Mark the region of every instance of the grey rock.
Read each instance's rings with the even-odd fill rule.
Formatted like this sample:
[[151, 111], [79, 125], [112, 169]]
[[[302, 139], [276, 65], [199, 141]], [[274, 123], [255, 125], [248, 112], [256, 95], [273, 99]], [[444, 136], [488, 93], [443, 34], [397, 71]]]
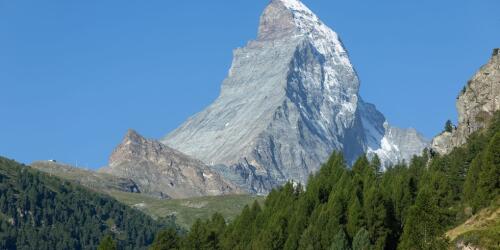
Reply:
[[184, 198], [202, 196], [212, 196], [239, 193], [239, 189], [232, 184], [223, 179], [218, 173], [213, 171], [202, 162], [169, 147], [157, 141], [144, 138], [133, 130], [129, 130], [126, 135], [121, 144], [115, 149], [110, 157], [108, 166], [99, 170], [99, 172], [121, 177], [132, 179], [139, 187], [143, 193], [164, 197], [177, 198]]
[[298, 0], [272, 0], [261, 17], [257, 40], [249, 42], [246, 47], [235, 49], [233, 62], [228, 76], [223, 82], [220, 95], [208, 108], [190, 118], [182, 125], [163, 139], [163, 143], [184, 153], [195, 156], [232, 182], [253, 193], [266, 193], [272, 188], [289, 180], [305, 183], [310, 173], [314, 173], [333, 151], [342, 151], [350, 164], [362, 153], [378, 154], [386, 165], [409, 159], [414, 154], [419, 154], [429, 143], [414, 130], [402, 130], [388, 126], [385, 118], [373, 105], [363, 102], [359, 95], [359, 80], [346, 51], [337, 34], [320, 21], [318, 17]]
[[410, 128], [404, 129], [390, 126], [381, 113], [376, 109], [374, 105], [362, 102], [358, 111], [360, 113], [364, 131], [364, 151], [369, 156], [377, 155], [380, 159], [384, 167], [386, 166], [409, 161], [413, 156], [421, 154], [425, 148], [429, 146], [429, 141], [420, 134], [416, 129]]
[[500, 56], [499, 49], [494, 49], [492, 57], [486, 65], [482, 66], [478, 72], [468, 82], [464, 89], [460, 94], [457, 100], [456, 104], [459, 116], [458, 125], [452, 132], [443, 132], [432, 140], [432, 149], [441, 154], [446, 154], [456, 147], [463, 145], [471, 134], [485, 127], [496, 111], [500, 110]]

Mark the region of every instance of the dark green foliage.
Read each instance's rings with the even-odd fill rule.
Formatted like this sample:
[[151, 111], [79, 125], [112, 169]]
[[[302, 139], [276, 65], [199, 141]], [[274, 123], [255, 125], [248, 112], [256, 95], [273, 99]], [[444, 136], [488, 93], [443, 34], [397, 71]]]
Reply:
[[181, 240], [179, 235], [177, 231], [173, 228], [168, 228], [161, 231], [157, 234], [153, 243], [151, 247], [149, 248], [152, 250], [175, 250], [180, 249], [181, 244]]
[[[408, 163], [389, 167], [385, 172], [380, 172], [380, 160], [376, 157], [370, 160], [366, 157], [360, 157], [350, 170], [346, 165], [341, 154], [334, 153], [316, 174], [310, 176], [309, 181], [305, 189], [301, 185], [295, 187], [290, 183], [270, 193], [262, 209], [257, 203], [252, 207], [245, 207], [240, 215], [223, 230], [214, 230], [213, 219], [195, 224], [185, 239], [187, 249], [364, 249], [447, 249], [448, 243], [443, 235], [447, 230], [463, 222], [470, 214], [465, 213], [470, 205], [477, 211], [499, 198], [500, 154], [500, 114], [497, 114], [489, 129], [472, 135], [467, 145], [457, 149], [445, 156], [436, 155], [431, 158], [426, 151], [419, 157], [415, 157]], [[210, 229], [216, 234], [208, 237]]]
[[475, 212], [491, 203], [495, 198], [499, 196], [500, 184], [500, 115], [497, 114], [494, 118], [490, 130], [483, 134], [475, 135], [469, 144], [469, 150], [477, 156], [472, 158], [465, 181], [464, 189], [463, 191], [465, 199]]
[[445, 126], [444, 131], [448, 132], [452, 132], [453, 130], [453, 122], [452, 124], [451, 120], [447, 120], [445, 124]]
[[[225, 220], [221, 214], [215, 213], [211, 219], [206, 221], [198, 220], [192, 225], [190, 232], [184, 239], [181, 249], [219, 249], [223, 248], [223, 242], [221, 242], [221, 238], [226, 228], [226, 224]], [[248, 209], [249, 213], [252, 213], [256, 208], [249, 209], [248, 206], [244, 209]], [[228, 242], [225, 244], [229, 244], [232, 242]]]
[[145, 249], [153, 240], [155, 232], [159, 230], [161, 225], [142, 213], [119, 203], [110, 197], [92, 192], [82, 187], [66, 182], [4, 158], [0, 158], [0, 249], [96, 249], [100, 242], [104, 244], [109, 238], [104, 238], [105, 241], [101, 241], [105, 235], [112, 235], [115, 240], [119, 249]]
[[401, 243], [399, 249], [446, 249], [446, 242], [442, 237], [446, 223], [442, 221], [445, 217], [442, 213], [443, 208], [438, 206], [438, 198], [436, 192], [426, 187], [420, 191], [415, 204], [410, 209], [408, 218], [405, 225]]
[[353, 240], [352, 246], [352, 250], [371, 250], [372, 248], [369, 237], [369, 232], [363, 228], [356, 234], [356, 235]]
[[486, 206], [492, 200], [499, 195], [500, 185], [500, 132], [496, 132], [490, 142], [484, 153], [481, 166], [481, 170], [479, 172], [477, 187], [477, 196], [476, 207]]
[[341, 229], [335, 236], [333, 239], [333, 242], [329, 249], [330, 250], [348, 250], [350, 249], [348, 240], [344, 230]]
[[106, 235], [101, 241], [97, 249], [98, 250], [117, 250], [117, 244], [110, 235]]
[[348, 234], [351, 238], [355, 236], [355, 235], [362, 226], [364, 223], [364, 215], [362, 207], [359, 198], [355, 195], [354, 195], [350, 198], [350, 202], [348, 207], [347, 218], [347, 226], [346, 224]]
[[[256, 220], [257, 216], [261, 211], [260, 206], [255, 202], [251, 209], [249, 206], [245, 206], [241, 214], [228, 226], [228, 230], [223, 234], [223, 239], [221, 245], [223, 249], [238, 249], [238, 246], [246, 246], [250, 245], [252, 235], [253, 235], [256, 230]], [[191, 228], [189, 235], [191, 235], [193, 231]]]

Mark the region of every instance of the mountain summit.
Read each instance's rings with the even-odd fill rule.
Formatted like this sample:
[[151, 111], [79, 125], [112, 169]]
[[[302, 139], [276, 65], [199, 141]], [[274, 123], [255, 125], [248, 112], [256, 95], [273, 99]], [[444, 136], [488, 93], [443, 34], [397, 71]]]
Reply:
[[238, 193], [238, 188], [227, 182], [217, 173], [208, 168], [205, 164], [165, 145], [155, 140], [147, 139], [143, 137], [133, 130], [129, 130], [125, 136], [121, 144], [117, 146], [110, 157], [108, 166], [99, 170], [99, 172], [133, 180], [138, 185], [141, 192], [151, 195], [166, 198], [182, 198], [200, 196], [212, 196]]
[[310, 9], [297, 0], [273, 0], [264, 11], [260, 19], [257, 39], [234, 51], [234, 58], [228, 76], [223, 82], [220, 95], [208, 108], [190, 118], [182, 125], [164, 138], [161, 142], [186, 154], [198, 158], [229, 179], [251, 192], [266, 193], [273, 187], [289, 180], [304, 183], [311, 172], [315, 172], [333, 151], [342, 151], [348, 162], [353, 162], [355, 158], [364, 153], [379, 155], [384, 164], [397, 163], [421, 152], [429, 143], [413, 129], [406, 130], [390, 127], [384, 117], [373, 105], [363, 102], [359, 94], [359, 79], [351, 63], [347, 52], [337, 34], [323, 23]]

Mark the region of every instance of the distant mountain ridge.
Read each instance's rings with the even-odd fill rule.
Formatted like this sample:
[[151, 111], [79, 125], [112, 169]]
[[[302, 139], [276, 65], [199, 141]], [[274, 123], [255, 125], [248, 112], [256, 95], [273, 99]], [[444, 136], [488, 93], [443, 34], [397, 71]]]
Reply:
[[184, 154], [157, 141], [149, 139], [143, 137], [133, 130], [129, 130], [120, 145], [115, 149], [110, 157], [108, 166], [99, 170], [100, 173], [105, 173], [124, 178], [133, 180], [139, 187], [142, 192], [148, 194], [165, 198], [180, 198], [200, 196], [209, 196], [240, 193], [239, 189], [209, 168], [202, 162]]
[[46, 173], [55, 176], [68, 180], [69, 180], [98, 192], [107, 193], [111, 191], [115, 191], [135, 193], [141, 193], [140, 189], [134, 181], [130, 179], [117, 177], [113, 175], [88, 170], [61, 163], [50, 161], [37, 161], [30, 164], [31, 167], [35, 169]]

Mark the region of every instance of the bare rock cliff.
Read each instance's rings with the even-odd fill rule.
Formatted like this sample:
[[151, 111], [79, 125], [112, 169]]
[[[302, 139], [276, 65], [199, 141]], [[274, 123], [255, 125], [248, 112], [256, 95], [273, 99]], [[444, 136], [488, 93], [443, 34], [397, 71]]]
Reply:
[[479, 70], [466, 85], [457, 100], [456, 104], [459, 116], [458, 125], [452, 132], [444, 132], [436, 137], [432, 142], [432, 149], [441, 154], [447, 154], [454, 148], [463, 145], [466, 141], [469, 135], [485, 127], [488, 122], [496, 111], [500, 110], [500, 49], [493, 50], [493, 55], [487, 64], [483, 66]]
[[238, 193], [239, 189], [225, 180], [217, 173], [208, 168], [204, 163], [188, 156], [157, 141], [144, 138], [133, 130], [129, 130], [122, 142], [114, 151], [110, 157], [108, 166], [99, 170], [99, 172], [108, 173], [112, 175], [132, 179], [139, 187], [141, 192], [166, 198], [183, 198], [201, 196], [212, 196]]

